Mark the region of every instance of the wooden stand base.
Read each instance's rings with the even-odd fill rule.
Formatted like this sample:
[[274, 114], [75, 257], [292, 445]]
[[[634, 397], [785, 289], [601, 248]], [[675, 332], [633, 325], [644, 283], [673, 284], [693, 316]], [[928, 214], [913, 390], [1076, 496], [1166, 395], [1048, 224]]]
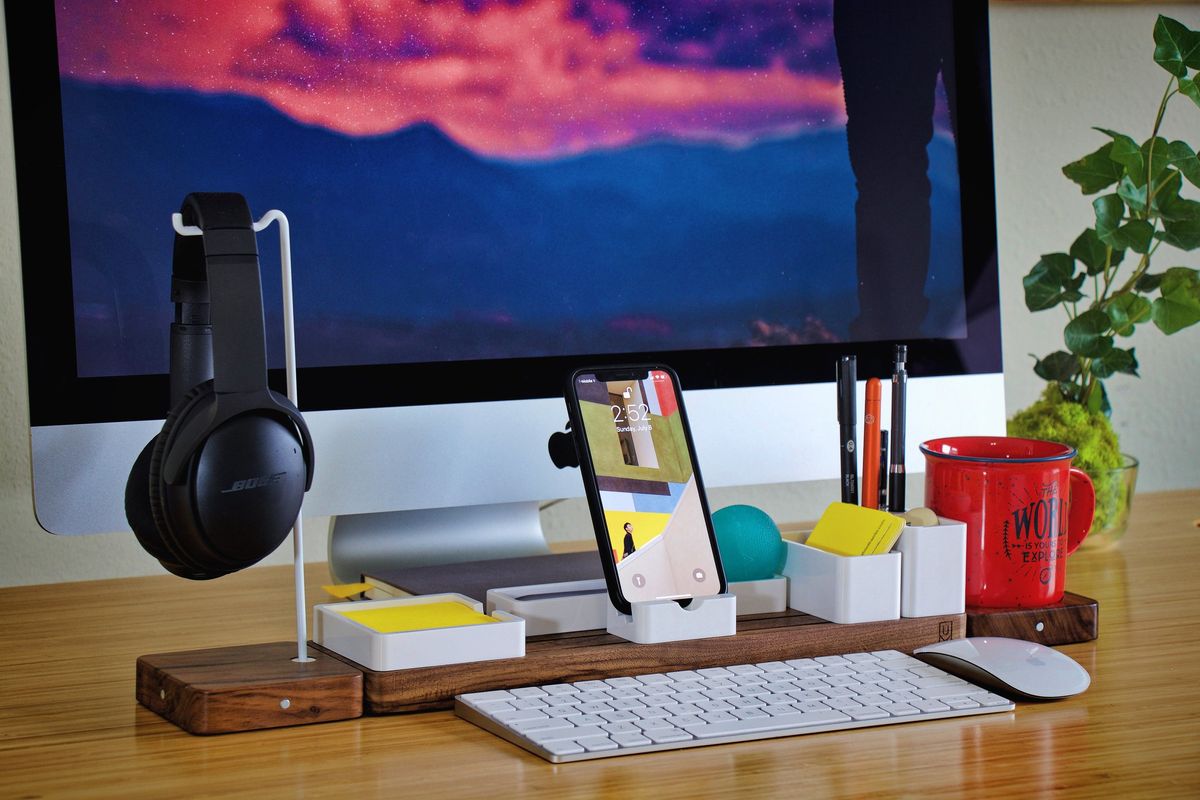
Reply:
[[361, 671], [321, 652], [311, 651], [313, 662], [303, 664], [295, 663], [296, 642], [278, 642], [263, 644], [147, 655], [137, 660], [136, 696], [139, 703], [193, 734], [213, 734], [306, 724], [354, 718], [362, 715], [363, 684]]
[[1098, 604], [1096, 600], [1066, 592], [1061, 601], [1048, 607], [1024, 609], [992, 609], [967, 607], [967, 635], [973, 637], [990, 636], [1015, 638], [1050, 646], [1089, 641], [1098, 638]]
[[738, 635], [654, 644], [636, 644], [598, 630], [530, 638], [525, 657], [384, 672], [363, 669], [364, 713], [383, 714], [451, 707], [456, 694], [556, 682], [563, 682], [863, 651], [893, 649], [908, 652], [917, 646], [965, 636], [965, 615], [945, 615], [867, 623], [837, 625], [794, 611], [738, 619]]

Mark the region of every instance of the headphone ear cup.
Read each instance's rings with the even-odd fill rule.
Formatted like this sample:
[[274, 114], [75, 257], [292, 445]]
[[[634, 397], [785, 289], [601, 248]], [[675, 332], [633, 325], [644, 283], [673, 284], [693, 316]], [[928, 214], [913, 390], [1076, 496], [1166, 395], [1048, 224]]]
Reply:
[[212, 578], [227, 574], [228, 570], [210, 570], [195, 553], [200, 548], [186, 538], [189, 525], [180, 525], [164, 504], [164, 489], [161, 472], [165, 456], [166, 445], [176, 425], [187, 416], [199, 400], [214, 391], [211, 380], [193, 387], [168, 414], [161, 432], [152, 443], [147, 469], [147, 506], [159, 535], [160, 551], [167, 552], [167, 557], [157, 556], [165, 569], [179, 576], [196, 580]]
[[163, 542], [159, 526], [151, 510], [150, 495], [150, 465], [153, 451], [161, 434], [152, 438], [138, 455], [130, 472], [125, 489], [125, 510], [127, 519], [140, 545], [152, 556], [162, 562], [174, 560]]
[[214, 390], [211, 380], [192, 389], [170, 413], [151, 453], [148, 469], [148, 505], [169, 560], [159, 557], [164, 567], [175, 574], [195, 580], [216, 578], [252, 565], [274, 551], [290, 532], [301, 506], [309, 471], [295, 423], [267, 409], [249, 411], [228, 419], [210, 432], [191, 458], [182, 484], [167, 485], [161, 473], [175, 429], [206, 408]]

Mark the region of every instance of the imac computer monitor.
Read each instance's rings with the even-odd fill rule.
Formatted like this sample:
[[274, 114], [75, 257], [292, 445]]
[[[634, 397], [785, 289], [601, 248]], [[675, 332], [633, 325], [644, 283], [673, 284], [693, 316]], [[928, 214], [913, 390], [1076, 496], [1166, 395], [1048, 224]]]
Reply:
[[[615, 0], [401, 0], [380, 4], [267, 0], [204, 3], [86, 0], [52, 3], [5, 2], [17, 169], [37, 518], [52, 533], [75, 534], [126, 529], [122, 493], [128, 469], [167, 413], [172, 214], [190, 191], [239, 191], [257, 215], [280, 208], [291, 222], [300, 403], [313, 432], [317, 456], [305, 515], [339, 517], [384, 520], [381, 536], [405, 546], [386, 511], [446, 517], [445, 509], [476, 509], [497, 522], [477, 547], [440, 539], [447, 560], [496, 555], [519, 537], [515, 511], [583, 492], [579, 474], [552, 466], [545, 442], [566, 423], [565, 378], [579, 366], [653, 361], [673, 365], [683, 381], [699, 459], [710, 487], [833, 478], [838, 470], [834, 370], [838, 355], [857, 354], [859, 378], [890, 376], [893, 345], [909, 346], [908, 463], [918, 470], [921, 437], [1003, 430], [986, 8], [985, 2], [881, 3], [847, 0], [734, 3]], [[282, 354], [277, 244], [260, 236], [273, 382], [281, 389]]]

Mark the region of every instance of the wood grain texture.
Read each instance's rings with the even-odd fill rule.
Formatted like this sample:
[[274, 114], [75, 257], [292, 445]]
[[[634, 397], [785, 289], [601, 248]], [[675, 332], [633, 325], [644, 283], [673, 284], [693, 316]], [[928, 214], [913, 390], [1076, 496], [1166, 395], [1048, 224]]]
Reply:
[[525, 657], [383, 672], [364, 669], [364, 712], [379, 714], [452, 707], [455, 694], [545, 683], [594, 679], [813, 656], [888, 649], [910, 651], [915, 647], [965, 635], [965, 616], [948, 615], [837, 626], [802, 613], [791, 611], [738, 619], [738, 634], [734, 636], [645, 645], [632, 643], [599, 630], [529, 639]]
[[294, 642], [270, 643], [146, 655], [136, 659], [136, 698], [141, 704], [194, 734], [216, 734], [351, 719], [362, 715], [362, 672], [321, 652], [311, 652], [312, 663], [295, 663], [296, 647]]
[[[707, 796], [729, 798], [865, 797], [992, 798], [1200, 797], [1200, 591], [1194, 576], [1200, 557], [1200, 490], [1137, 496], [1130, 531], [1116, 549], [1078, 552], [1068, 560], [1067, 588], [1100, 602], [1105, 625], [1098, 640], [1061, 647], [1091, 672], [1094, 683], [1084, 695], [1054, 703], [1019, 703], [1015, 713], [778, 739], [554, 766], [442, 711], [383, 716], [222, 736], [194, 737], [134, 701], [135, 659], [142, 654], [288, 639], [292, 630], [289, 568], [256, 568], [212, 582], [192, 583], [168, 576], [0, 590], [0, 797], [93, 798], [233, 797], [474, 798], [695, 800]], [[328, 578], [324, 565], [311, 565], [309, 585], [314, 601]]]
[[1090, 641], [1099, 636], [1099, 608], [1096, 600], [1067, 592], [1059, 602], [1046, 607], [1030, 609], [991, 609], [967, 607], [967, 635], [1016, 638], [1051, 646]]

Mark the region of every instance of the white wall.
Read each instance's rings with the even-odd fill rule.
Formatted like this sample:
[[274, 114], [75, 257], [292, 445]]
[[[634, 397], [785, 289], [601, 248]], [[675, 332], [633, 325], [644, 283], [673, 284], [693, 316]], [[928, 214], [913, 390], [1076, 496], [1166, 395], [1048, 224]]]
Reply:
[[[1167, 75], [1150, 60], [1152, 22], [1160, 11], [1200, 29], [1200, 10], [1185, 6], [1030, 6], [1002, 3], [991, 6], [999, 238], [1007, 404], [1010, 413], [1033, 401], [1040, 388], [1026, 353], [1043, 354], [1057, 348], [1063, 322], [1053, 311], [1032, 315], [1024, 307], [1020, 279], [1043, 252], [1064, 250], [1090, 219], [1090, 205], [1060, 173], [1060, 167], [1104, 142], [1089, 126], [1105, 125], [1145, 138]], [[85, 537], [53, 537], [40, 530], [33, 517], [30, 490], [25, 356], [11, 120], [8, 96], [7, 55], [0, 56], [0, 586], [157, 573], [160, 568], [126, 533]], [[1200, 486], [1200, 357], [1200, 330], [1190, 329], [1168, 339], [1150, 328], [1133, 339], [1145, 378], [1115, 378], [1110, 390], [1124, 449], [1142, 458], [1141, 490]], [[758, 504], [778, 519], [813, 519], [834, 491], [831, 484], [710, 492], [714, 510], [734, 501]], [[569, 501], [543, 513], [549, 534], [585, 539], [591, 527], [579, 501]], [[1180, 100], [1163, 129], [1168, 136], [1198, 142], [1200, 109]], [[305, 536], [309, 559], [325, 559], [326, 520], [311, 520]], [[1160, 265], [1199, 263], [1194, 253]], [[282, 563], [290, 557], [285, 546], [269, 563]], [[914, 486], [908, 496], [922, 496]]]

